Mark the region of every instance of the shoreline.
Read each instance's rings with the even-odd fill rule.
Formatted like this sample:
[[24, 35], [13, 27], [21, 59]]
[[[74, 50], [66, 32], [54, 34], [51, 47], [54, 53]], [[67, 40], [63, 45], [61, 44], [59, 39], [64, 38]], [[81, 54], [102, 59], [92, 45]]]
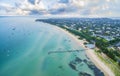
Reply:
[[78, 39], [76, 36], [65, 30], [57, 26], [55, 26], [55, 28], [61, 31], [62, 31], [68, 35], [74, 40], [76, 41], [76, 43], [85, 49], [85, 52], [88, 57], [89, 59], [90, 57], [90, 59], [95, 65], [96, 67], [97, 65], [97, 69], [98, 68], [103, 72], [105, 76], [116, 76], [114, 74], [108, 66], [103, 63], [100, 59], [95, 53], [93, 49], [87, 48], [84, 46], [84, 42], [86, 42], [86, 41]]

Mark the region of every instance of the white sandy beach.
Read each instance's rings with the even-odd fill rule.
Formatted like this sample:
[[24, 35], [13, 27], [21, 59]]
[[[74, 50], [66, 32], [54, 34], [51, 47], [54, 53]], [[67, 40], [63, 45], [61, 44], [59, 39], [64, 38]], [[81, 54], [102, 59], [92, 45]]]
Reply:
[[86, 48], [84, 45], [84, 42], [86, 41], [80, 40], [78, 38], [67, 31], [64, 30], [56, 26], [55, 25], [56, 29], [57, 29], [65, 33], [75, 40], [77, 44], [81, 46], [86, 49], [86, 51], [85, 49], [86, 54], [95, 65], [106, 75], [104, 76], [116, 76], [114, 74], [108, 66], [106, 65], [98, 58], [93, 49]]

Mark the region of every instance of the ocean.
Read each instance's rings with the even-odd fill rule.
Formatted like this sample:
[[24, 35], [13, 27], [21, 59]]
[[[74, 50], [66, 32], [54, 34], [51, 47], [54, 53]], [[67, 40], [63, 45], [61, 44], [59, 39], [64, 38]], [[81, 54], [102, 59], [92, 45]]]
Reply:
[[[40, 17], [18, 17], [16, 16], [12, 17], [2, 16], [4, 17], [0, 17], [0, 76], [104, 76], [103, 72], [96, 67], [85, 54], [85, 49], [76, 44], [76, 42], [69, 36], [65, 33], [55, 28], [55, 26], [53, 25], [41, 22], [35, 22], [36, 19]], [[80, 51], [75, 51], [75, 50], [79, 50]], [[74, 52], [69, 52], [72, 51]]]

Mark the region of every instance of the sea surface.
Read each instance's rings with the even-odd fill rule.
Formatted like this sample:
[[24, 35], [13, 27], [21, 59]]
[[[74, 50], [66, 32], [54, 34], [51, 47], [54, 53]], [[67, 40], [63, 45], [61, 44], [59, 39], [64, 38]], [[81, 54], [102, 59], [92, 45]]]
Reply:
[[[6, 17], [2, 16], [4, 17], [0, 17], [0, 76], [104, 76], [104, 75], [89, 59], [86, 55], [85, 52], [84, 48], [80, 47], [80, 45], [77, 45], [75, 41], [69, 36], [65, 33], [61, 31], [56, 29], [54, 25], [46, 24], [48, 23], [39, 22], [35, 22], [35, 19], [37, 19], [37, 17]], [[74, 51], [77, 50], [79, 51]]]

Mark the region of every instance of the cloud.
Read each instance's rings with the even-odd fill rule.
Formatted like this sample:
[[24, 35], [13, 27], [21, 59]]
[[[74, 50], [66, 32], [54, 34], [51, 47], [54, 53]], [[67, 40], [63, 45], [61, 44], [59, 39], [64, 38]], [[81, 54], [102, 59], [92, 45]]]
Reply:
[[98, 16], [120, 16], [120, 7], [119, 9], [120, 5], [119, 6], [120, 1], [118, 0], [17, 0], [13, 2], [10, 3], [6, 2], [8, 0], [3, 0], [5, 1], [0, 2], [0, 15], [49, 15], [47, 14], [52, 15], [69, 15], [67, 16], [71, 15], [84, 16], [91, 16], [89, 15]]
[[14, 15], [11, 10], [15, 10], [14, 6], [13, 6], [9, 4], [4, 3], [0, 3], [0, 12], [1, 10], [0, 14], [9, 14]]
[[28, 0], [31, 4], [35, 4], [35, 0]]
[[69, 0], [59, 0], [59, 3], [69, 3]]

